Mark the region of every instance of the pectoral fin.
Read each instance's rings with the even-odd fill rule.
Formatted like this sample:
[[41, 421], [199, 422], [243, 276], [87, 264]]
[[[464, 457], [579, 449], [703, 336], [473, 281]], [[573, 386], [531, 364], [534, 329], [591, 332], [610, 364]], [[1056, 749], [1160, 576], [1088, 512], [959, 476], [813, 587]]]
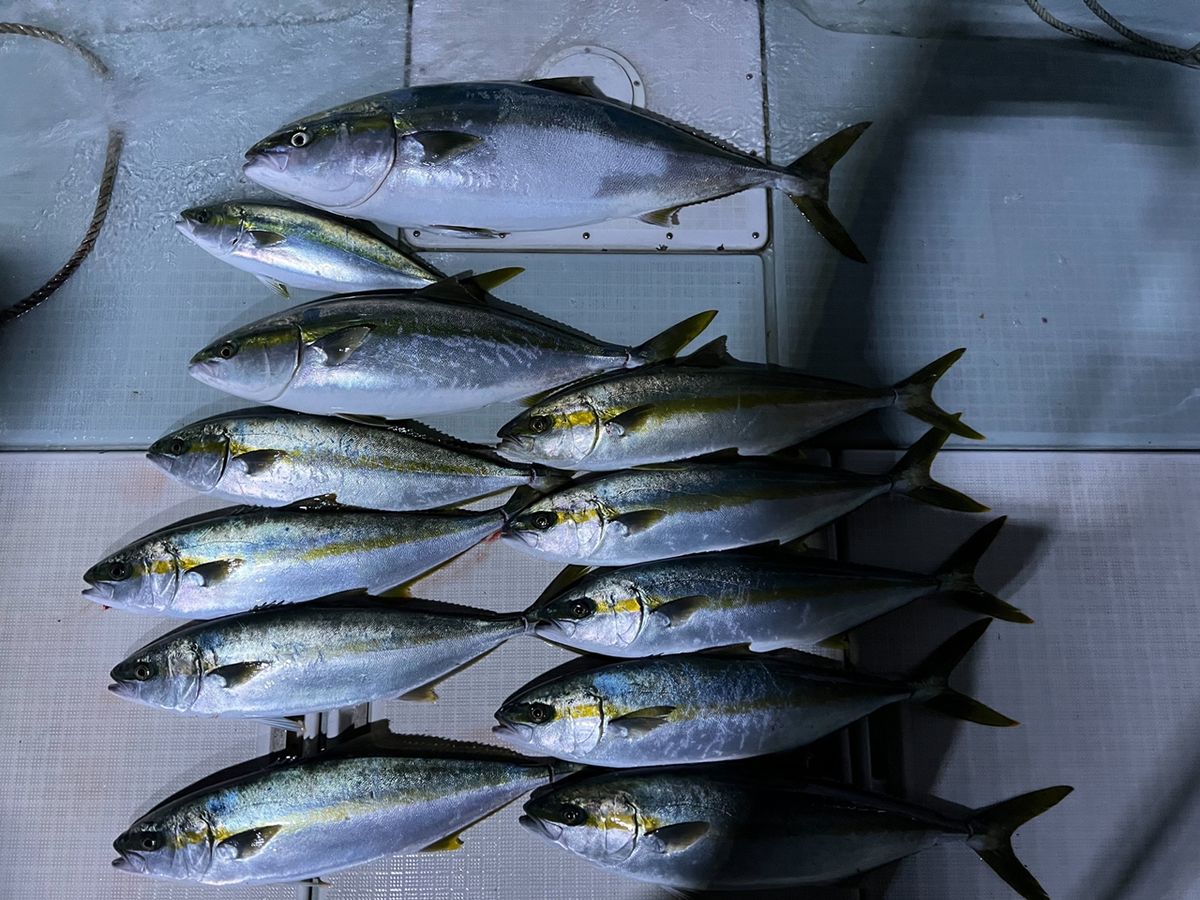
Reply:
[[258, 247], [268, 247], [273, 246], [282, 242], [286, 239], [284, 235], [277, 232], [266, 230], [257, 229], [251, 230], [246, 233]]
[[399, 696], [398, 699], [410, 701], [423, 702], [436, 702], [439, 698], [431, 683], [430, 684], [413, 689]]
[[673, 600], [658, 607], [653, 611], [652, 616], [662, 616], [666, 621], [668, 626], [680, 625], [703, 607], [707, 598], [702, 595], [696, 595]]
[[662, 227], [666, 227], [679, 224], [678, 214], [681, 207], [671, 207], [653, 211], [638, 216], [639, 220], [648, 224]]
[[284, 450], [267, 450], [251, 451], [235, 455], [233, 461], [240, 463], [248, 476], [253, 477], [261, 474], [270, 469], [274, 463], [283, 459], [288, 455]]
[[689, 848], [706, 835], [710, 828], [709, 824], [704, 822], [685, 822], [661, 827], [647, 832], [644, 837], [648, 842], [648, 846], [662, 853], [673, 853], [680, 852]]
[[649, 529], [666, 517], [667, 511], [660, 509], [643, 509], [622, 514], [615, 520], [626, 529], [627, 534], [633, 535]]
[[248, 859], [258, 854], [281, 829], [282, 825], [270, 825], [238, 833], [233, 835], [217, 844], [215, 852], [224, 858], [235, 859]]
[[278, 280], [263, 275], [259, 275], [255, 276], [260, 282], [269, 287], [281, 295], [286, 298], [290, 297], [290, 292], [288, 287]]
[[637, 429], [648, 421], [654, 409], [653, 404], [646, 404], [629, 409], [605, 422], [605, 428], [611, 433], [621, 436]]
[[260, 672], [270, 667], [270, 663], [265, 661], [248, 661], [221, 666], [209, 671], [208, 676], [222, 679], [224, 688], [234, 688], [250, 680]]
[[658, 706], [640, 709], [624, 715], [610, 721], [609, 727], [617, 729], [619, 734], [631, 737], [640, 737], [648, 734], [667, 721], [667, 717], [674, 711], [675, 707], [669, 706]]
[[434, 842], [421, 849], [419, 852], [443, 852], [454, 851], [460, 849], [464, 843], [461, 837], [461, 832], [457, 832], [444, 838]]
[[241, 558], [234, 558], [200, 564], [186, 569], [184, 573], [184, 577], [196, 582], [202, 587], [210, 587], [224, 580], [244, 562]]
[[325, 356], [325, 365], [330, 366], [336, 366], [344, 363], [363, 343], [371, 333], [374, 327], [370, 325], [365, 324], [346, 327], [313, 341], [312, 346], [322, 351]]
[[446, 161], [462, 154], [481, 142], [481, 138], [467, 133], [454, 131], [423, 131], [414, 133], [408, 136], [419, 143], [424, 151], [422, 162], [426, 164], [434, 164]]

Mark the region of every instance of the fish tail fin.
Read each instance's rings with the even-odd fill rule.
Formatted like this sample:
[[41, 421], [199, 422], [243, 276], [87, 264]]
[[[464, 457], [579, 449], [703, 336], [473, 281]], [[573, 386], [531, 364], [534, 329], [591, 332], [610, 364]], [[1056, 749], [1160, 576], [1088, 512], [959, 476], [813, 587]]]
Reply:
[[951, 636], [912, 672], [913, 699], [946, 715], [980, 724], [998, 727], [1009, 727], [1017, 725], [1016, 721], [951, 688], [948, 683], [950, 675], [991, 624], [992, 619], [981, 619]]
[[932, 391], [938, 381], [965, 352], [965, 348], [959, 348], [941, 357], [909, 377], [895, 384], [893, 388], [900, 405], [909, 415], [949, 432], [967, 438], [983, 440], [985, 436], [961, 422], [960, 418], [941, 409], [933, 400]]
[[862, 122], [843, 129], [829, 137], [788, 166], [785, 171], [797, 179], [787, 181], [784, 188], [789, 198], [817, 232], [843, 255], [858, 262], [865, 263], [866, 259], [846, 230], [834, 215], [828, 204], [828, 189], [830, 174], [834, 165], [845, 155], [869, 126], [871, 122]]
[[950, 557], [936, 573], [939, 580], [939, 594], [951, 600], [962, 608], [1006, 621], [1030, 625], [1034, 620], [1022, 611], [980, 587], [976, 581], [975, 570], [980, 560], [998, 535], [1006, 520], [1004, 515], [985, 525], [963, 543]]
[[653, 363], [671, 359], [705, 330], [717, 314], [717, 310], [708, 310], [689, 317], [674, 325], [635, 348], [632, 354], [643, 364]]
[[542, 493], [547, 493], [564, 485], [572, 479], [572, 473], [550, 467], [534, 464], [531, 469], [529, 486], [532, 490]]
[[935, 427], [931, 429], [914, 444], [909, 449], [888, 475], [892, 482], [892, 489], [915, 499], [946, 509], [968, 512], [979, 512], [988, 511], [989, 507], [979, 503], [961, 492], [940, 484], [931, 477], [930, 470], [931, 464], [951, 433]]
[[1049, 896], [1036, 879], [1016, 856], [1011, 841], [1016, 829], [1055, 806], [1074, 790], [1069, 786], [1054, 786], [1031, 792], [975, 811], [970, 822], [971, 833], [966, 842], [993, 871], [1026, 900], [1049, 900]]

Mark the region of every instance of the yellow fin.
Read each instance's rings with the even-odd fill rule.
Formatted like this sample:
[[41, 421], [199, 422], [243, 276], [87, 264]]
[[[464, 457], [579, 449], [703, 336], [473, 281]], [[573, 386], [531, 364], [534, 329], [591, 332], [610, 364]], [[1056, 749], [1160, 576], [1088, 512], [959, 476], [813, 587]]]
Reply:
[[457, 832], [444, 838], [434, 842], [421, 849], [419, 852], [442, 852], [460, 850], [464, 843], [461, 837], [461, 832]]

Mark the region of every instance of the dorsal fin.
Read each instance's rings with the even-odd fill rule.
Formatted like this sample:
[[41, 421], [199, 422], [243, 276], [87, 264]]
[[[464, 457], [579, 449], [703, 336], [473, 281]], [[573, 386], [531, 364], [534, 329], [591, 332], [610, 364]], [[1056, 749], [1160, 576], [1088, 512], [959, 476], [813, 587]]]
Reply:
[[419, 421], [408, 419], [388, 419], [384, 417], [343, 413], [338, 413], [337, 417], [358, 425], [390, 430], [418, 440], [451, 449], [488, 454], [489, 448], [463, 440]]
[[677, 359], [677, 364], [699, 367], [719, 367], [740, 362], [727, 351], [727, 336], [723, 335], [705, 344], [689, 355]]
[[556, 92], [616, 102], [597, 87], [592, 76], [565, 76], [528, 80], [527, 84]]

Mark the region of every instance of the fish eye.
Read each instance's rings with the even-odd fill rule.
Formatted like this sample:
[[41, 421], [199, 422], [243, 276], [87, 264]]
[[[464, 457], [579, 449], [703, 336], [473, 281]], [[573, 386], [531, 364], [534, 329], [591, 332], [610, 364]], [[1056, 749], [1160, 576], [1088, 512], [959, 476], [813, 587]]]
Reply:
[[154, 674], [154, 667], [150, 664], [145, 662], [141, 662], [134, 669], [133, 674], [135, 679], [141, 681], [145, 681], [151, 678]]
[[130, 568], [126, 563], [119, 561], [114, 561], [108, 567], [109, 580], [121, 581], [127, 579], [131, 573]]
[[537, 434], [542, 434], [546, 432], [550, 429], [552, 423], [550, 417], [543, 415], [537, 415], [530, 418], [530, 426], [533, 432]]
[[581, 825], [587, 820], [587, 815], [585, 811], [577, 806], [571, 805], [563, 808], [560, 814], [560, 818], [563, 824], [570, 826], [576, 826]]
[[589, 598], [581, 598], [576, 600], [569, 606], [568, 611], [571, 618], [578, 619], [584, 619], [591, 615], [595, 612], [595, 603]]
[[301, 148], [307, 145], [310, 139], [308, 133], [302, 130], [298, 130], [292, 134], [289, 140], [292, 147]]
[[228, 360], [234, 357], [238, 353], [238, 348], [236, 344], [232, 342], [224, 342], [218, 349], [218, 353], [221, 358]]
[[190, 213], [191, 217], [198, 223], [203, 224], [208, 222], [210, 218], [210, 214], [207, 210], [202, 209], [198, 210], [195, 210]]
[[534, 703], [529, 705], [529, 718], [535, 724], [542, 724], [552, 720], [555, 714], [553, 708], [547, 704], [543, 703]]
[[186, 444], [181, 439], [177, 438], [172, 440], [168, 447], [169, 454], [173, 456], [180, 456], [184, 454], [186, 450]]
[[159, 849], [162, 845], [161, 837], [157, 833], [149, 832], [142, 835], [140, 842], [142, 849], [148, 851], [153, 851]]
[[547, 530], [555, 524], [555, 516], [548, 512], [538, 512], [532, 518], [532, 523], [535, 528], [542, 531]]

